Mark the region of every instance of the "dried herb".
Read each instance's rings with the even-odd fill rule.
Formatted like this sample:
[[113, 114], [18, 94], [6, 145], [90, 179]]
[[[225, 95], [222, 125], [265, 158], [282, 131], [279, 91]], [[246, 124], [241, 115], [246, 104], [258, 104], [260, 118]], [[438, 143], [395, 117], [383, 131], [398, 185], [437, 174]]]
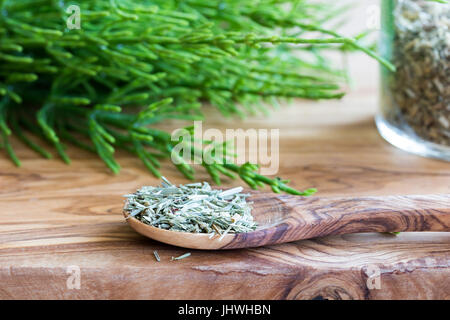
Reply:
[[172, 261], [176, 260], [180, 260], [188, 257], [192, 254], [190, 253], [186, 253], [178, 257], [172, 257], [171, 259]]
[[212, 236], [217, 235], [223, 237], [228, 233], [241, 233], [255, 230], [257, 225], [251, 214], [251, 203], [246, 202], [246, 198], [250, 196], [249, 194], [242, 194], [243, 188], [239, 187], [230, 189], [224, 191], [212, 188], [207, 182], [175, 186], [163, 177], [162, 185], [158, 187], [144, 186], [135, 193], [124, 196], [127, 198], [124, 210], [131, 216], [146, 224], [163, 229], [174, 231], [197, 233], [208, 233]]
[[393, 106], [388, 104], [386, 113], [389, 121], [400, 127], [410, 128], [416, 134], [424, 139], [438, 144], [450, 146], [450, 5], [435, 4], [422, 1], [398, 0], [394, 12], [394, 41], [392, 49], [393, 54], [392, 61], [398, 71], [390, 76], [390, 89], [392, 93]]
[[[329, 63], [322, 53], [323, 49], [360, 50], [392, 69], [392, 65], [361, 45], [360, 41], [324, 28], [324, 23], [334, 17], [339, 17], [344, 10], [327, 2], [283, 0], [279, 1], [261, 0], [256, 3], [252, 0], [172, 0], [134, 1], [102, 0], [80, 1], [81, 29], [67, 30], [66, 22], [70, 15], [65, 11], [72, 3], [68, 1], [40, 0], [0, 0], [0, 138], [5, 151], [17, 166], [21, 165], [10, 143], [10, 135], [14, 133], [33, 150], [47, 158], [52, 156], [43, 146], [29, 138], [31, 134], [49, 142], [66, 163], [71, 163], [66, 151], [66, 142], [97, 154], [115, 174], [121, 169], [114, 157], [115, 149], [123, 149], [139, 157], [153, 175], [160, 177], [160, 158], [170, 157], [174, 146], [169, 133], [155, 128], [155, 124], [172, 119], [192, 120], [203, 119], [201, 107], [205, 101], [227, 116], [236, 115], [243, 117], [265, 109], [262, 103], [277, 104], [277, 98], [335, 99], [343, 96], [340, 86], [346, 79], [346, 74]], [[234, 177], [236, 173], [254, 189], [268, 183], [275, 192], [302, 193], [286, 186], [277, 180], [257, 176], [250, 167], [218, 164], [201, 164], [218, 184], [222, 175]], [[186, 162], [175, 166], [187, 179], [194, 179], [194, 169]]]
[[157, 251], [155, 251], [157, 250], [153, 251], [155, 258], [157, 261], [158, 262], [162, 261], [161, 260], [159, 255]]

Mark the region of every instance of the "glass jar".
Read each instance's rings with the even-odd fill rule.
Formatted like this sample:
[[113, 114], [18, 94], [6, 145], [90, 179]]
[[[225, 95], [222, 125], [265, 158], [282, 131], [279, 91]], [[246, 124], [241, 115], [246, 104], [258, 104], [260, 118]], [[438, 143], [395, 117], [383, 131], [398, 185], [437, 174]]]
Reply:
[[382, 27], [379, 47], [381, 55], [395, 65], [397, 72], [392, 72], [383, 67], [381, 73], [381, 106], [380, 111], [376, 118], [377, 127], [382, 137], [395, 146], [406, 151], [421, 155], [450, 161], [450, 4], [441, 3], [423, 0], [382, 0]]

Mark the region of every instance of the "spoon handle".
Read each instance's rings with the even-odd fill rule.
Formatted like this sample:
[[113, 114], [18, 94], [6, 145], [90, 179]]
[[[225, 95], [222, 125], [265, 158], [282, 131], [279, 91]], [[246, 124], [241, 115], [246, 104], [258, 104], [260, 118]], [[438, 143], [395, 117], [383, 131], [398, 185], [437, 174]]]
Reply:
[[250, 246], [259, 246], [280, 243], [325, 236], [369, 232], [435, 231], [450, 231], [450, 194], [444, 195], [420, 195], [349, 198], [327, 198], [313, 197], [303, 198], [286, 195], [276, 197], [282, 202], [287, 215], [283, 222], [270, 228], [258, 230], [247, 235], [237, 235], [237, 239], [228, 245], [227, 248]]
[[280, 197], [292, 211], [289, 221], [292, 240], [321, 236], [343, 234], [367, 232], [392, 232], [415, 231], [450, 231], [450, 194], [444, 195], [426, 195], [394, 196], [350, 198], [300, 198], [289, 196]]

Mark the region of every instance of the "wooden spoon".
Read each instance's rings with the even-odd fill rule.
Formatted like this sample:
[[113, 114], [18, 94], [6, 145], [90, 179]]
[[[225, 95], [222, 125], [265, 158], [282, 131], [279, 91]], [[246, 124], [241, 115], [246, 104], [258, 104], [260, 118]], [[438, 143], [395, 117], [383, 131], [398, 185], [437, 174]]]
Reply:
[[260, 193], [254, 192], [248, 201], [253, 201], [253, 207], [252, 214], [258, 223], [258, 229], [252, 232], [226, 235], [220, 240], [220, 236], [216, 236], [211, 239], [209, 234], [202, 234], [170, 231], [150, 226], [124, 213], [130, 226], [139, 233], [155, 240], [180, 247], [199, 249], [229, 249], [253, 247], [282, 243], [324, 236], [368, 232], [438, 231], [450, 231], [450, 194], [440, 195], [406, 196], [365, 197], [357, 198], [337, 198], [303, 197]]

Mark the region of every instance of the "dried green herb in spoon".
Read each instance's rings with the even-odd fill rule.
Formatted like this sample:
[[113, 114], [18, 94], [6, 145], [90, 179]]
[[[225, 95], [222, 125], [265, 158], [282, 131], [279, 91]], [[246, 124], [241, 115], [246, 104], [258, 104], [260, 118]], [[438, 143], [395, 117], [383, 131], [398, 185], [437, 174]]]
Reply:
[[217, 235], [223, 237], [228, 233], [241, 233], [255, 230], [257, 225], [251, 214], [251, 204], [246, 201], [250, 194], [242, 194], [243, 188], [239, 187], [226, 190], [213, 189], [207, 182], [175, 186], [163, 177], [162, 185], [157, 187], [145, 186], [133, 193], [125, 196], [127, 198], [124, 210], [128, 213], [129, 217], [133, 217], [146, 224], [163, 229], [174, 231], [197, 233], [208, 233], [212, 236]]

